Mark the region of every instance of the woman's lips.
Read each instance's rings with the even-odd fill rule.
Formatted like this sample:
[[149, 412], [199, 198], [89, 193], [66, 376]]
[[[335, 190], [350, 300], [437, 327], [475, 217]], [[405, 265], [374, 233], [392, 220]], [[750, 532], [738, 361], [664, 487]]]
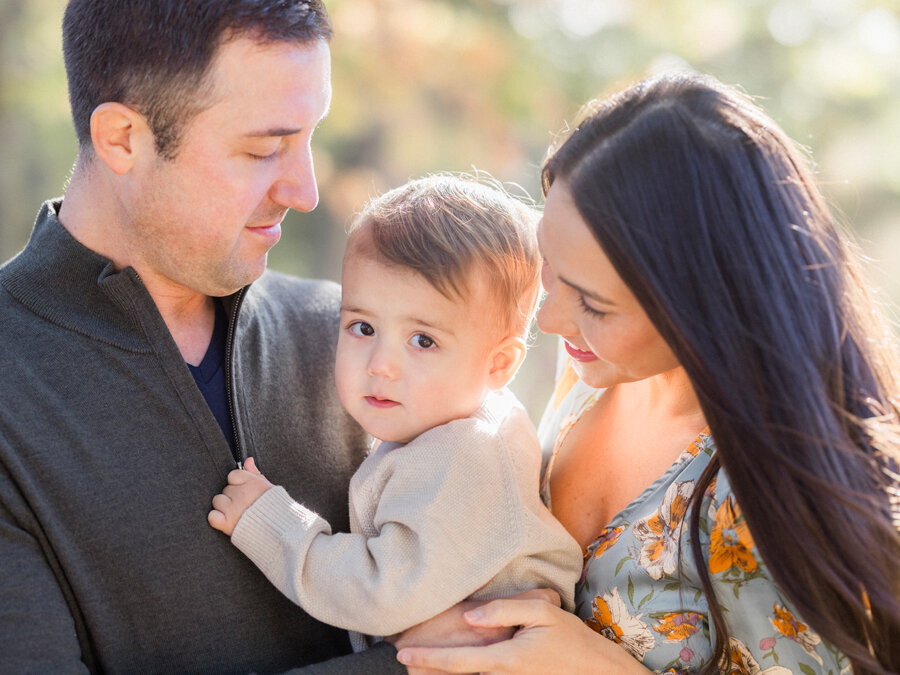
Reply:
[[394, 407], [400, 405], [400, 403], [389, 399], [385, 399], [374, 396], [366, 396], [365, 399], [367, 403], [375, 407], [380, 408], [389, 408]]
[[587, 362], [597, 360], [598, 358], [595, 354], [589, 351], [584, 351], [577, 348], [572, 345], [567, 341], [564, 341], [565, 349], [570, 356], [577, 361], [582, 362]]

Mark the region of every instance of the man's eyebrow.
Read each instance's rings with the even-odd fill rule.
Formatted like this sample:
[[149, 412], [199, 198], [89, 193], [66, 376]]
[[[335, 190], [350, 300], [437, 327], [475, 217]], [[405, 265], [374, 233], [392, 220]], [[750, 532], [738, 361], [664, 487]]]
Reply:
[[[299, 128], [289, 128], [277, 127], [264, 130], [255, 131], [244, 134], [247, 137], [257, 138], [278, 137], [294, 135], [303, 131], [303, 127]], [[330, 112], [330, 108], [329, 108], [315, 126], [317, 126], [325, 120]]]
[[560, 281], [583, 295], [593, 299], [603, 304], [611, 306], [615, 306], [615, 303], [611, 300], [595, 292], [585, 289], [570, 281], [562, 277], [558, 277]]
[[261, 138], [286, 136], [293, 135], [301, 132], [303, 128], [274, 128], [270, 129], [251, 132], [244, 134], [246, 137]]

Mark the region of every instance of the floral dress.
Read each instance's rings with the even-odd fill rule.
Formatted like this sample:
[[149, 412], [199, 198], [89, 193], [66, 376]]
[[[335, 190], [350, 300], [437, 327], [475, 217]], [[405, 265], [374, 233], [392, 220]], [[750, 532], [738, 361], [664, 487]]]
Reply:
[[[687, 510], [695, 485], [716, 449], [707, 429], [685, 449], [671, 467], [601, 530], [585, 552], [582, 578], [576, 588], [576, 611], [589, 627], [621, 645], [648, 668], [661, 673], [697, 672], [711, 659], [715, 634], [689, 545]], [[724, 472], [720, 470], [702, 500], [699, 536], [705, 560], [731, 636], [729, 668], [720, 672], [777, 675], [792, 673], [851, 673], [849, 659], [826, 643], [802, 620], [768, 575]], [[544, 454], [544, 477], [541, 489], [544, 500], [550, 506], [549, 482], [555, 455], [569, 431], [602, 393], [581, 383], [567, 359], [561, 362], [556, 388], [539, 428]]]

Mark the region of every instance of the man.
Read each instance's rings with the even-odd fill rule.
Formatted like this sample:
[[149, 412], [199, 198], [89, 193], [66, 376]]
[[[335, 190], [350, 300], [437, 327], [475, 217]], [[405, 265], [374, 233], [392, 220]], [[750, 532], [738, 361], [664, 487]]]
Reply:
[[[347, 529], [346, 483], [365, 453], [364, 434], [342, 411], [331, 382], [340, 290], [332, 283], [301, 281], [265, 271], [267, 251], [277, 242], [286, 209], [310, 211], [318, 201], [310, 145], [311, 133], [327, 112], [331, 97], [327, 15], [319, 0], [71, 0], [64, 17], [64, 49], [79, 155], [63, 200], [44, 203], [27, 249], [0, 268], [0, 558], [0, 672], [220, 672], [279, 671], [340, 656], [350, 651], [346, 633], [315, 621], [279, 594], [237, 550], [205, 521], [210, 502], [234, 466], [253, 454], [262, 469], [340, 529]], [[382, 647], [315, 666], [311, 672], [388, 672], [400, 670], [392, 647]]]

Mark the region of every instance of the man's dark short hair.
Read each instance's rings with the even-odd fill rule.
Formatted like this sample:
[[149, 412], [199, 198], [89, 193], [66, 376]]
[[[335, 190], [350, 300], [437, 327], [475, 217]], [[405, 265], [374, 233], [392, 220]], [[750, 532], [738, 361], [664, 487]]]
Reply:
[[75, 130], [82, 148], [91, 148], [90, 119], [96, 107], [105, 102], [120, 102], [133, 108], [144, 116], [154, 134], [157, 150], [162, 157], [170, 159], [176, 155], [181, 134], [189, 121], [206, 107], [210, 89], [207, 76], [218, 49], [225, 42], [240, 37], [251, 37], [263, 43], [274, 42], [310, 43], [331, 38], [332, 29], [322, 0], [70, 0], [63, 19], [63, 49]]

